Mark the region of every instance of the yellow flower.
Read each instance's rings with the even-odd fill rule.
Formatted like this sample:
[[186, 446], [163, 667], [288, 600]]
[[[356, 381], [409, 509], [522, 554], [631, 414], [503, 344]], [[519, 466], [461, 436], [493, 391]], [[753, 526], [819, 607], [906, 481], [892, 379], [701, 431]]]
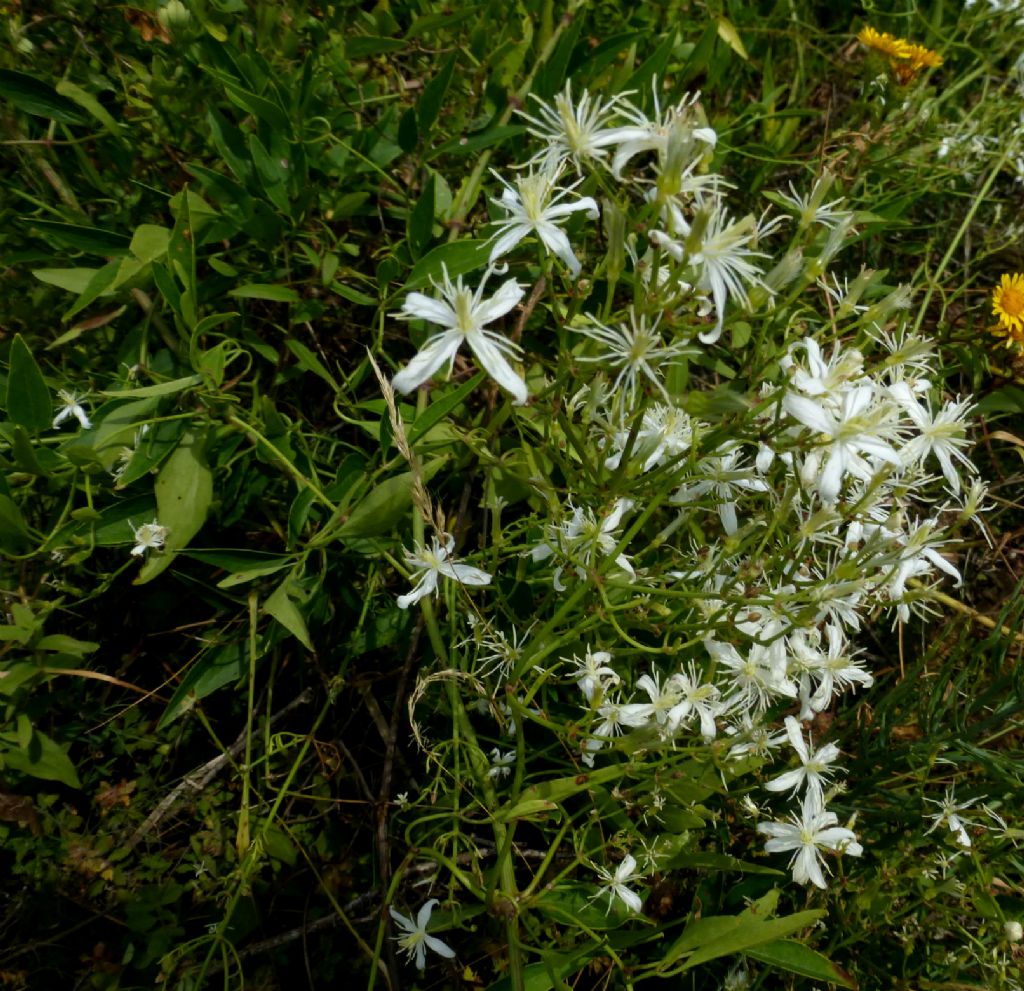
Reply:
[[887, 56], [892, 70], [898, 82], [904, 84], [911, 82], [920, 70], [925, 67], [934, 68], [943, 64], [943, 56], [925, 47], [893, 36], [885, 32], [880, 32], [870, 27], [865, 27], [858, 34], [858, 40], [867, 47], [878, 51]]
[[892, 58], [902, 59], [909, 57], [910, 44], [904, 40], [895, 37], [885, 32], [880, 32], [867, 25], [858, 34], [858, 40], [867, 47], [874, 49]]
[[1004, 274], [1001, 278], [1001, 284], [994, 288], [992, 298], [993, 312], [998, 318], [998, 327], [994, 329], [994, 333], [1006, 337], [1005, 346], [1015, 346], [1019, 349], [1024, 349], [1024, 274]]

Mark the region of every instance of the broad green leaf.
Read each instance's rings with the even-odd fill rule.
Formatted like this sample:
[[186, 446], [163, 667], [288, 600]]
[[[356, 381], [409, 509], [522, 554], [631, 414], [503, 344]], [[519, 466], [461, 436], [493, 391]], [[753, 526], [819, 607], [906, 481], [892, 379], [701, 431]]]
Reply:
[[63, 634], [51, 634], [40, 638], [34, 645], [34, 649], [69, 654], [82, 657], [99, 649], [100, 643], [79, 640]]
[[449, 394], [433, 400], [408, 428], [407, 435], [410, 445], [414, 444], [433, 427], [461, 405], [482, 383], [486, 377], [486, 372], [479, 372]]
[[53, 285], [79, 295], [84, 292], [92, 279], [99, 270], [92, 268], [75, 268], [73, 269], [40, 269], [32, 271], [33, 276], [42, 282]]
[[618, 765], [611, 765], [601, 769], [568, 777], [559, 778], [535, 784], [523, 790], [520, 796], [520, 802], [543, 800], [558, 803], [569, 797], [596, 785], [623, 778], [623, 768]]
[[858, 985], [851, 975], [837, 966], [822, 954], [799, 942], [792, 940], [778, 940], [746, 951], [746, 956], [773, 967], [816, 980], [856, 990]]
[[67, 98], [85, 110], [115, 136], [122, 137], [121, 130], [117, 122], [95, 96], [68, 80], [61, 80], [56, 87], [56, 92], [62, 96]]
[[[40, 731], [35, 730], [26, 749], [13, 749], [5, 751], [3, 758], [7, 766], [39, 779], [59, 782], [73, 788], [80, 788], [80, 782], [74, 766], [63, 749], [57, 743]], [[10, 743], [17, 743], [15, 734], [0, 734], [0, 739]]]
[[204, 524], [212, 501], [213, 489], [212, 474], [205, 461], [201, 443], [194, 435], [186, 434], [160, 470], [154, 489], [156, 498], [158, 523], [168, 529], [166, 543], [161, 551], [150, 552], [134, 583], [145, 584], [161, 574], [172, 562], [178, 551], [184, 549]]
[[172, 233], [170, 229], [162, 226], [149, 224], [142, 224], [135, 231], [131, 241], [130, 248], [131, 252], [140, 262], [147, 263], [163, 258], [167, 253]]
[[7, 384], [6, 409], [9, 419], [34, 434], [51, 427], [54, 414], [51, 395], [40, 369], [26, 343], [20, 334], [16, 334], [11, 344], [9, 362], [9, 376]]
[[432, 239], [435, 215], [436, 189], [435, 175], [431, 174], [424, 187], [422, 192], [413, 209], [409, 211], [407, 222], [407, 240], [410, 252], [414, 259], [418, 259]]
[[418, 290], [430, 285], [432, 280], [441, 280], [443, 268], [451, 278], [466, 274], [478, 268], [485, 266], [491, 249], [491, 244], [488, 240], [478, 239], [462, 239], [440, 245], [426, 254], [415, 264], [402, 291]]
[[290, 216], [291, 206], [288, 194], [289, 174], [279, 161], [272, 156], [263, 145], [255, 133], [250, 133], [248, 137], [248, 145], [260, 182], [267, 197], [280, 212]]
[[163, 729], [183, 713], [189, 710], [195, 701], [203, 699], [225, 685], [235, 682], [242, 676], [247, 659], [245, 646], [241, 643], [227, 643], [213, 646], [202, 654], [187, 672], [172, 697], [158, 724], [158, 730]]
[[119, 470], [116, 476], [115, 490], [121, 490], [154, 471], [173, 451], [187, 428], [187, 420], [181, 419], [152, 424], [143, 436], [139, 437], [130, 459]]
[[[412, 490], [413, 476], [409, 471], [387, 479], [380, 483], [357, 504], [345, 523], [339, 528], [338, 535], [342, 540], [371, 537], [389, 533], [407, 516], [412, 506]], [[439, 458], [423, 467], [423, 480], [428, 481], [445, 462], [446, 458]]]
[[275, 619], [302, 643], [310, 653], [314, 651], [305, 621], [298, 607], [289, 593], [295, 584], [294, 576], [288, 576], [263, 604], [263, 610]]
[[426, 141], [444, 103], [453, 75], [459, 52], [453, 51], [444, 62], [439, 70], [424, 87], [416, 109], [418, 128], [421, 139]]
[[4, 97], [21, 110], [29, 114], [68, 124], [83, 124], [85, 120], [76, 104], [56, 91], [50, 84], [24, 73], [10, 70], [0, 70], [0, 97]]
[[290, 135], [291, 131], [291, 121], [283, 109], [277, 104], [230, 82], [225, 82], [224, 87], [226, 95], [234, 104], [268, 125], [272, 129]]
[[728, 44], [730, 48], [744, 60], [749, 62], [749, 56], [735, 27], [726, 17], [719, 17], [717, 20], [717, 32], [720, 38]]
[[109, 262], [96, 272], [77, 299], [62, 316], [62, 321], [66, 322], [101, 296], [111, 292], [121, 271], [122, 259]]
[[316, 355], [305, 345], [290, 337], [285, 344], [295, 357], [300, 368], [313, 373], [320, 377], [336, 391], [340, 389], [338, 383]]
[[406, 48], [406, 41], [398, 39], [370, 36], [356, 36], [346, 39], [346, 53], [349, 58], [356, 59], [398, 51]]
[[122, 234], [101, 229], [52, 221], [33, 219], [29, 223], [33, 227], [51, 236], [60, 246], [70, 248], [105, 257], [116, 256], [127, 256], [130, 252], [130, 239]]
[[21, 553], [29, 541], [29, 532], [23, 516], [19, 507], [8, 495], [0, 492], [0, 549], [8, 553]]
[[192, 375], [168, 381], [128, 390], [110, 390], [102, 391], [101, 394], [111, 399], [129, 399], [154, 398], [179, 393], [200, 384], [203, 376], [197, 375]]
[[298, 302], [301, 298], [296, 291], [286, 286], [270, 284], [259, 284], [251, 283], [229, 290], [228, 295], [238, 298], [246, 298], [289, 303]]

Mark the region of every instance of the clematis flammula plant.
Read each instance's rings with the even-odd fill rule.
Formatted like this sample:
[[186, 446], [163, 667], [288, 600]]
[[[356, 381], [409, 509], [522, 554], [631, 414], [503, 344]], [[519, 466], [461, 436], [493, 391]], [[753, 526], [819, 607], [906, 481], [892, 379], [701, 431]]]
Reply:
[[516, 178], [513, 185], [494, 172], [504, 187], [501, 197], [491, 201], [505, 210], [508, 216], [500, 223], [489, 259], [491, 263], [509, 252], [530, 234], [535, 234], [547, 249], [566, 265], [573, 280], [579, 277], [581, 266], [565, 233], [557, 224], [575, 212], [586, 211], [591, 220], [599, 216], [598, 205], [592, 197], [583, 197], [567, 202], [561, 202], [582, 179], [567, 189], [559, 189], [556, 184], [559, 176], [547, 167]]
[[438, 590], [439, 577], [450, 578], [464, 585], [487, 586], [493, 576], [477, 568], [455, 561], [451, 556], [454, 545], [454, 537], [443, 533], [440, 540], [437, 536], [432, 538], [430, 547], [421, 546], [411, 551], [405, 550], [406, 563], [414, 570], [416, 583], [411, 592], [397, 598], [399, 608], [404, 609]]
[[63, 390], [59, 390], [59, 397], [62, 403], [53, 421], [53, 429], [57, 429], [67, 420], [75, 418], [83, 429], [91, 428], [91, 423], [76, 393]]
[[614, 872], [599, 866], [594, 866], [602, 882], [602, 894], [607, 893], [610, 911], [615, 899], [621, 900], [631, 912], [638, 913], [642, 912], [643, 902], [639, 895], [626, 886], [626, 882], [632, 878], [637, 865], [635, 858], [627, 854]]
[[427, 947], [447, 959], [455, 958], [455, 952], [443, 941], [426, 932], [433, 909], [438, 903], [438, 899], [430, 899], [420, 909], [415, 922], [389, 906], [389, 912], [392, 918], [404, 932], [395, 937], [401, 949], [405, 951], [410, 958], [414, 957], [417, 968], [421, 971], [425, 969]]
[[130, 523], [135, 541], [135, 545], [131, 552], [132, 556], [143, 557], [147, 550], [158, 550], [162, 548], [170, 531], [168, 527], [161, 526], [155, 518], [151, 523], [146, 523], [136, 528]]
[[511, 367], [508, 357], [518, 358], [522, 349], [500, 334], [484, 329], [486, 325], [509, 313], [522, 299], [524, 290], [515, 279], [508, 279], [489, 300], [483, 298], [485, 284], [496, 268], [489, 266], [475, 292], [464, 286], [461, 276], [453, 285], [445, 268], [441, 283], [433, 283], [441, 298], [433, 298], [419, 292], [410, 293], [403, 304], [398, 318], [408, 320], [423, 319], [446, 328], [429, 338], [422, 349], [403, 370], [394, 376], [391, 384], [398, 392], [409, 393], [421, 385], [447, 364], [450, 372], [456, 354], [463, 343], [467, 344], [488, 374], [520, 404], [527, 402], [528, 392], [524, 381]]
[[840, 754], [839, 748], [833, 742], [814, 750], [810, 742], [804, 741], [800, 725], [794, 717], [788, 715], [785, 720], [786, 733], [790, 743], [800, 759], [801, 766], [767, 782], [765, 786], [769, 791], [779, 792], [792, 789], [794, 795], [802, 786], [806, 786], [806, 795], [820, 807], [824, 807], [824, 788], [833, 772], [833, 764]]
[[769, 837], [765, 845], [765, 852], [770, 853], [794, 851], [790, 863], [794, 880], [800, 884], [812, 883], [823, 890], [826, 886], [822, 866], [824, 862], [821, 851], [825, 849], [860, 857], [863, 850], [852, 830], [837, 825], [838, 820], [835, 814], [824, 810], [810, 791], [804, 798], [800, 817], [792, 816], [790, 822], [771, 822], [758, 824], [757, 831]]

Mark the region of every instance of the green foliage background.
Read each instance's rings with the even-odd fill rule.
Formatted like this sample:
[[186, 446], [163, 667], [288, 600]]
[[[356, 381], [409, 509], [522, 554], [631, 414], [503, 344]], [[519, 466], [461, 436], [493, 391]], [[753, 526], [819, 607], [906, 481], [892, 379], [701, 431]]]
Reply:
[[[991, 45], [983, 15], [940, 0], [877, 12], [853, 3], [553, 3], [244, 3], [240, 0], [124, 4], [8, 1], [0, 5], [0, 122], [3, 140], [0, 239], [5, 281], [0, 321], [0, 545], [7, 620], [0, 628], [0, 986], [31, 987], [317, 987], [401, 974], [381, 924], [381, 906], [432, 867], [463, 868], [415, 847], [415, 823], [450, 803], [410, 736], [407, 701], [432, 652], [421, 620], [394, 604], [405, 583], [392, 567], [409, 541], [413, 478], [398, 451], [367, 351], [398, 368], [410, 354], [407, 329], [391, 318], [405, 294], [441, 273], [472, 271], [485, 256], [486, 168], [518, 158], [525, 134], [512, 109], [558, 92], [567, 78], [609, 91], [646, 89], [654, 76], [702, 91], [733, 181], [758, 211], [762, 193], [833, 167], [865, 221], [850, 258], [930, 289], [920, 320], [942, 344], [951, 389], [976, 392], [985, 419], [979, 461], [994, 480], [996, 549], [968, 547], [965, 598], [989, 625], [956, 614], [878, 636], [871, 648], [879, 683], [835, 722], [870, 854], [809, 909], [798, 890], [779, 895], [768, 864], [682, 857], [649, 894], [656, 929], [631, 934], [577, 891], [552, 899], [529, 936], [550, 952], [526, 969], [529, 988], [627, 985], [616, 954], [659, 958], [680, 920], [785, 912], [755, 967], [757, 987], [811, 986], [814, 978], [870, 988], [1010, 988], [1021, 952], [1004, 941], [1004, 922], [1024, 915], [1019, 827], [942, 878], [923, 876], [920, 862], [948, 837], [921, 834], [925, 782], [946, 781], [1001, 808], [1019, 802], [1022, 675], [1012, 631], [1019, 629], [1015, 425], [1024, 398], [1010, 359], [987, 346], [988, 286], [1022, 264], [1019, 238], [1006, 225], [1021, 209], [1022, 190], [1003, 169], [971, 175], [936, 154], [944, 122], [1010, 137], [1021, 108], [1009, 79], [1013, 44]], [[454, 381], [429, 410], [400, 409], [437, 501], [470, 515], [479, 501], [478, 462], [509, 501], [524, 497], [532, 472], [502, 422], [469, 398], [479, 380]], [[867, 86], [876, 71], [853, 37], [865, 22], [921, 41], [947, 58], [925, 101], [882, 104]], [[500, 902], [437, 912], [436, 931], [459, 930], [459, 967], [428, 972], [433, 986], [510, 986]], [[82, 431], [51, 429], [60, 389], [80, 395], [94, 425]], [[156, 518], [170, 530], [164, 553], [132, 558], [133, 529]], [[727, 944], [692, 986], [718, 986], [739, 946]], [[429, 735], [444, 722], [444, 700], [432, 694], [417, 712]], [[746, 860], [753, 837], [731, 837], [729, 816], [709, 828]], [[553, 795], [580, 832], [580, 786]], [[950, 231], [969, 217], [970, 248], [947, 258]], [[525, 849], [547, 826], [532, 809], [519, 835]], [[609, 928], [606, 944], [579, 950], [575, 935]], [[793, 934], [828, 957], [802, 956]]]

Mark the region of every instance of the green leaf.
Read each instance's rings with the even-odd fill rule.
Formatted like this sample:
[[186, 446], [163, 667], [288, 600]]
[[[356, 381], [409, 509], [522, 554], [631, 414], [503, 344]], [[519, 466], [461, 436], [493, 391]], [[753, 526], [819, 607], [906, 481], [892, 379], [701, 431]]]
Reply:
[[83, 293], [99, 269], [89, 268], [75, 268], [73, 269], [40, 269], [32, 271], [32, 275], [40, 281], [47, 284], [56, 286], [77, 295]]
[[442, 275], [442, 268], [446, 268], [448, 274], [452, 279], [486, 265], [491, 246], [490, 241], [481, 239], [462, 239], [440, 245], [426, 254], [415, 265], [402, 291], [417, 290], [429, 285], [432, 280], [439, 280]]
[[[63, 749], [54, 741], [40, 731], [35, 730], [27, 748], [6, 751], [3, 756], [7, 766], [39, 779], [59, 782], [73, 788], [80, 788], [80, 782], [74, 766]], [[0, 739], [16, 744], [16, 734], [0, 734]]]
[[435, 175], [431, 174], [418, 200], [413, 208], [409, 213], [407, 221], [407, 237], [410, 253], [414, 259], [418, 259], [432, 239], [435, 214], [436, 192], [436, 180]]
[[83, 124], [85, 120], [76, 104], [60, 94], [49, 84], [24, 73], [8, 70], [0, 70], [0, 97], [4, 97], [21, 110], [32, 115], [50, 119], [67, 124]]
[[507, 139], [525, 135], [526, 130], [525, 126], [517, 125], [502, 125], [493, 127], [469, 136], [454, 138], [431, 150], [430, 160], [449, 154], [470, 154], [499, 143]]
[[115, 489], [120, 491], [154, 471], [174, 450], [187, 428], [187, 421], [182, 419], [162, 422], [153, 424], [144, 436], [139, 437], [133, 453], [128, 461], [119, 471], [116, 477]]
[[268, 125], [272, 130], [291, 135], [291, 121], [283, 109], [277, 104], [230, 82], [225, 82], [224, 86], [226, 95], [231, 102]]
[[181, 714], [189, 710], [196, 700], [201, 700], [226, 685], [236, 681], [241, 677], [247, 657], [245, 645], [238, 643], [216, 644], [201, 655], [185, 675], [171, 699], [158, 724], [158, 730], [162, 730]]
[[130, 252], [130, 239], [122, 234], [101, 229], [52, 221], [33, 219], [29, 221], [31, 226], [51, 236], [60, 246], [70, 248], [105, 257], [114, 256], [127, 256]]
[[458, 51], [452, 51], [439, 70], [424, 87], [416, 109], [418, 127], [420, 136], [425, 142], [438, 117], [449, 88], [457, 61]]
[[404, 111], [399, 120], [397, 135], [398, 144], [403, 152], [410, 153], [416, 149], [419, 139], [415, 108], [409, 107]]
[[791, 940], [779, 940], [745, 951], [746, 956], [773, 967], [816, 980], [856, 990], [858, 986], [853, 977], [830, 961], [827, 957], [801, 943]]
[[354, 59], [400, 51], [406, 47], [405, 40], [371, 36], [357, 36], [347, 38], [345, 46], [347, 56]]
[[167, 254], [172, 232], [169, 228], [157, 225], [147, 224], [142, 224], [135, 230], [130, 245], [130, 251], [140, 262], [147, 263], [161, 259]]
[[658, 47], [631, 76], [624, 89], [642, 92], [646, 95], [650, 92], [650, 84], [652, 79], [656, 77], [660, 78], [664, 76], [665, 69], [675, 44], [676, 36], [674, 31], [670, 31]]
[[719, 17], [717, 20], [717, 32], [719, 37], [728, 44], [730, 48], [744, 60], [749, 62], [749, 56], [735, 27], [726, 17]]
[[50, 428], [53, 418], [53, 405], [51, 395], [40, 369], [27, 345], [20, 334], [16, 334], [11, 345], [9, 361], [9, 376], [7, 384], [6, 409], [9, 419], [32, 433]]
[[117, 280], [121, 270], [121, 262], [115, 259], [97, 270], [83, 291], [69, 309], [62, 315], [62, 321], [66, 322], [101, 296], [111, 291]]
[[239, 128], [225, 119], [216, 109], [211, 108], [206, 115], [215, 147], [222, 158], [238, 179], [244, 184], [252, 178], [253, 168]]
[[202, 376], [197, 374], [160, 383], [128, 390], [105, 390], [100, 394], [112, 399], [129, 399], [152, 398], [179, 393], [202, 383]]
[[122, 137], [121, 130], [117, 122], [95, 96], [68, 80], [61, 80], [56, 87], [56, 92], [62, 96], [68, 98], [80, 107], [85, 110], [109, 131], [118, 138]]
[[0, 492], [0, 549], [8, 553], [21, 553], [29, 541], [29, 532], [23, 516], [19, 507], [8, 495]]
[[213, 490], [212, 473], [205, 463], [201, 443], [192, 435], [186, 434], [161, 469], [154, 487], [157, 507], [157, 521], [169, 531], [162, 551], [150, 552], [134, 583], [140, 585], [151, 581], [166, 569], [180, 550], [184, 549], [204, 524], [212, 501]]
[[409, 444], [413, 445], [433, 427], [457, 408], [467, 399], [469, 395], [479, 387], [486, 378], [486, 373], [481, 371], [451, 392], [438, 399], [435, 398], [410, 426], [407, 433]]
[[288, 630], [310, 652], [314, 651], [305, 621], [290, 593], [296, 586], [294, 576], [289, 576], [280, 584], [263, 605], [263, 610]]
[[288, 185], [289, 175], [287, 169], [267, 151], [255, 133], [250, 133], [248, 137], [248, 146], [262, 187], [271, 203], [283, 214], [290, 215], [291, 205], [288, 194]]
[[62, 634], [51, 634], [40, 638], [34, 645], [35, 649], [39, 650], [57, 652], [82, 657], [99, 649], [100, 644], [96, 642], [84, 641]]
[[[387, 479], [377, 485], [357, 504], [345, 523], [339, 528], [338, 535], [342, 540], [364, 538], [390, 533], [407, 515], [412, 505], [412, 490], [413, 476], [409, 471]], [[428, 481], [445, 462], [447, 458], [438, 458], [423, 467], [423, 480]]]
[[338, 383], [316, 355], [305, 345], [294, 339], [289, 338], [285, 344], [295, 357], [300, 368], [313, 373], [320, 377], [336, 391], [340, 389]]
[[229, 290], [228, 295], [238, 298], [247, 298], [279, 302], [292, 303], [298, 302], [301, 298], [296, 291], [288, 287], [280, 285], [249, 283]]

